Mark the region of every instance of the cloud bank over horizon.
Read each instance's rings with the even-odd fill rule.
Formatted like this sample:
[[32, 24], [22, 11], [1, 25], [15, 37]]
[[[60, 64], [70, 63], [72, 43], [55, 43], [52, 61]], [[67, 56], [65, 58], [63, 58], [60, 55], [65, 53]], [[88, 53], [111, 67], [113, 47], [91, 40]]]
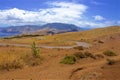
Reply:
[[120, 24], [120, 22], [119, 21], [115, 21], [107, 20], [104, 16], [97, 14], [98, 15], [89, 16], [85, 15], [89, 12], [87, 11], [90, 7], [88, 6], [83, 4], [70, 2], [48, 2], [45, 4], [49, 7], [45, 8], [41, 8], [37, 10], [27, 10], [16, 8], [7, 9], [3, 10], [0, 10], [0, 24], [11, 26], [24, 25], [41, 25], [47, 23], [55, 23], [53, 22], [63, 23], [74, 24], [80, 27], [89, 27], [91, 28], [102, 27], [114, 25], [117, 23], [118, 24]]

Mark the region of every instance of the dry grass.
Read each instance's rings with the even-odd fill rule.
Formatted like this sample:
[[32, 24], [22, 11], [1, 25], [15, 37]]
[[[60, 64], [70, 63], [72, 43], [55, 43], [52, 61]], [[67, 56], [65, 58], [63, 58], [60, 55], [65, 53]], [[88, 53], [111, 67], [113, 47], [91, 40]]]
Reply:
[[78, 32], [73, 32], [62, 34], [56, 35], [52, 37], [54, 38], [55, 36], [56, 39], [61, 40], [68, 40], [66, 41], [70, 40], [81, 41], [88, 41], [88, 42], [92, 39], [94, 39], [100, 37], [109, 35], [117, 33], [120, 33], [120, 27], [108, 27], [106, 28], [101, 28], [90, 30]]
[[[74, 41], [86, 41], [90, 42], [89, 41], [98, 37], [109, 35], [116, 33], [120, 33], [120, 27], [111, 27], [107, 28], [103, 28], [91, 30], [79, 32], [74, 32], [61, 34], [57, 34], [52, 36], [48, 35], [50, 36], [44, 36], [25, 38], [26, 37], [21, 38], [7, 39], [0, 39], [0, 42], [7, 43], [15, 43], [30, 44], [35, 41], [37, 45], [52, 45], [56, 46], [61, 45], [67, 46], [68, 45], [75, 45], [75, 43], [70, 41], [76, 40]], [[16, 68], [21, 68], [25, 65], [31, 66], [38, 65], [41, 63], [41, 59], [37, 58], [36, 59], [32, 57], [31, 53], [31, 49], [29, 48], [22, 47], [6, 46], [1, 46], [0, 49], [0, 65], [1, 69], [2, 69], [6, 68], [7, 70], [6, 66], [7, 68], [8, 66], [8, 70], [11, 69], [13, 69], [10, 67], [13, 67], [14, 70]], [[67, 51], [63, 50], [50, 50], [50, 54], [51, 53], [56, 55], [59, 51], [60, 52], [63, 54], [72, 54], [76, 51], [74, 49], [72, 50]], [[95, 57], [88, 54], [90, 53], [86, 53], [86, 55], [88, 55], [94, 58]], [[45, 51], [45, 53], [49, 53], [49, 50]]]
[[6, 39], [0, 39], [0, 42], [9, 43], [17, 43], [28, 44], [32, 44], [30, 43], [35, 42], [39, 45], [51, 45], [58, 46], [62, 45], [60, 46], [65, 45], [63, 46], [71, 45], [75, 45], [75, 43], [70, 41], [83, 41], [90, 42], [90, 41], [99, 37], [100, 37], [113, 34], [116, 33], [120, 33], [120, 27], [108, 27], [106, 28], [102, 28], [90, 30], [78, 32], [72, 32], [61, 34], [52, 35], [51, 37], [51, 35], [47, 36], [30, 37], [27, 38], [27, 37], [20, 38]]
[[37, 58], [33, 57], [32, 53], [30, 48], [26, 48], [22, 47], [24, 48], [20, 47], [8, 46], [2, 46], [4, 47], [0, 47], [0, 70], [8, 70], [8, 71], [12, 69], [20, 69], [26, 66], [32, 66], [39, 65], [41, 62], [41, 58]]
[[[117, 70], [110, 70], [112, 69], [107, 70], [116, 71], [114, 72], [119, 71], [119, 64], [115, 63], [114, 65], [111, 65], [115, 62], [112, 60], [106, 61], [107, 58], [102, 52], [109, 49], [116, 52], [117, 54], [117, 56], [109, 57], [110, 59], [112, 58], [116, 60], [116, 59], [120, 59], [119, 51], [120, 43], [118, 37], [112, 36], [116, 39], [111, 39], [102, 44], [94, 45], [90, 48], [85, 49], [81, 51], [83, 53], [77, 53], [76, 55], [73, 53], [80, 52], [78, 49], [40, 49], [41, 53], [42, 54], [40, 54], [43, 59], [41, 63], [41, 58], [34, 58], [31, 53], [31, 48], [22, 47], [8, 46], [0, 46], [0, 69], [3, 70], [9, 70], [20, 69], [26, 66], [28, 66], [27, 68], [20, 70], [10, 71], [8, 72], [0, 71], [0, 78], [3, 79], [7, 77], [8, 78], [14, 79], [17, 78], [25, 78], [25, 79], [29, 78], [38, 80], [39, 78], [44, 79], [67, 79], [70, 75], [71, 74], [73, 76], [70, 78], [77, 78], [72, 80], [74, 80], [80, 79], [80, 77], [82, 74], [92, 72], [97, 70], [101, 70], [101, 66], [102, 66], [107, 63], [107, 64], [112, 66], [108, 66], [110, 67], [116, 65], [116, 68], [113, 68]], [[1, 39], [0, 42], [9, 43], [17, 43], [30, 44], [35, 41], [37, 45], [72, 45], [75, 43], [69, 42], [73, 40], [80, 41], [88, 41], [95, 39], [95, 38], [104, 36], [109, 35], [116, 33], [120, 33], [120, 28], [116, 27], [110, 27], [112, 28], [101, 29], [97, 29], [89, 31], [81, 32], [67, 33], [63, 34], [59, 34], [51, 36], [47, 36], [26, 38], [22, 38], [16, 39], [18, 38], [10, 39]], [[70, 65], [60, 64], [61, 59], [64, 59], [65, 55], [72, 55], [74, 54], [77, 58], [77, 60], [75, 64], [74, 65]], [[89, 77], [84, 79], [89, 79], [90, 76], [95, 74], [85, 74]], [[66, 58], [68, 59], [66, 60], [71, 62], [71, 58]], [[36, 65], [40, 65], [36, 67], [31, 67], [29, 66], [34, 66]], [[84, 67], [86, 67], [81, 70], [82, 65]], [[106, 72], [106, 74], [110, 74], [111, 72]], [[72, 74], [69, 72], [72, 72], [73, 69], [73, 73]], [[78, 57], [79, 58], [81, 59], [78, 60]], [[118, 75], [120, 72], [116, 74]], [[109, 80], [111, 79], [107, 79], [105, 80]], [[107, 76], [110, 77], [112, 77], [111, 76]], [[89, 52], [84, 52], [87, 51]], [[75, 70], [75, 75], [74, 73]], [[115, 78], [110, 78], [113, 79]], [[104, 79], [99, 79], [102, 80]], [[118, 70], [117, 68], [118, 66]]]
[[[20, 38], [6, 39], [0, 39], [0, 42], [7, 43], [11, 43], [24, 44], [31, 44], [32, 42], [36, 42], [38, 46], [39, 45], [43, 45], [48, 46], [46, 45], [53, 46], [68, 46], [75, 45], [75, 43], [70, 41], [63, 40], [59, 40], [54, 38], [51, 36], [38, 36], [40, 37], [36, 37], [26, 38], [28, 37], [24, 38]], [[42, 38], [43, 38], [43, 39], [42, 40]]]
[[11, 69], [16, 69], [21, 68], [19, 69], [23, 68], [24, 64], [22, 60], [23, 59], [21, 59], [15, 55], [11, 54], [3, 54], [5, 55], [1, 54], [0, 57], [0, 70], [8, 70], [9, 71]]

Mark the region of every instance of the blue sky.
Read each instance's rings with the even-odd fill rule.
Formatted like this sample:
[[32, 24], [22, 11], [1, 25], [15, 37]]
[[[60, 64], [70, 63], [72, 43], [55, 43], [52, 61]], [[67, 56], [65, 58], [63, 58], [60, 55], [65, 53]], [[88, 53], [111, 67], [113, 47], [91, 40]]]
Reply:
[[109, 26], [114, 25], [120, 25], [120, 0], [0, 0], [0, 27], [10, 26], [25, 25], [41, 25], [47, 23], [59, 22], [60, 23], [67, 23], [74, 24], [80, 27], [89, 27], [93, 28]]

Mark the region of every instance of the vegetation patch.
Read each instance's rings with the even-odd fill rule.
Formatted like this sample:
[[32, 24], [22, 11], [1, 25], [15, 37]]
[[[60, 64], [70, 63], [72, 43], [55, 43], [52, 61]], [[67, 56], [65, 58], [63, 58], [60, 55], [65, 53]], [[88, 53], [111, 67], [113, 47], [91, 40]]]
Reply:
[[74, 64], [77, 60], [90, 57], [91, 58], [96, 59], [96, 55], [95, 57], [92, 53], [85, 51], [87, 52], [77, 52], [72, 55], [68, 55], [63, 58], [60, 63], [67, 64]]
[[36, 43], [34, 41], [32, 45], [31, 44], [32, 55], [30, 55], [30, 54], [23, 57], [23, 59], [27, 65], [33, 66], [38, 65], [41, 63], [40, 50], [36, 47]]
[[31, 46], [32, 53], [33, 57], [38, 58], [36, 57], [40, 57], [40, 52], [38, 48], [37, 49], [36, 45], [34, 41], [33, 44]]
[[103, 54], [107, 56], [117, 56], [115, 52], [108, 50], [106, 51], [104, 51]]
[[88, 57], [92, 57], [90, 58], [96, 59], [96, 57], [91, 53], [87, 51], [83, 53]]
[[[29, 48], [28, 52], [29, 51], [28, 53], [25, 49], [25, 51], [21, 50], [21, 48], [15, 48], [11, 49], [11, 47], [4, 47], [8, 50], [7, 53], [4, 53], [4, 50], [1, 54], [0, 52], [0, 70], [8, 70], [6, 71], [17, 69], [21, 69], [25, 66], [35, 66], [40, 64], [42, 59], [41, 60], [40, 51], [36, 46], [35, 41], [31, 46], [31, 51]], [[12, 51], [14, 53], [9, 53], [9, 51]], [[18, 50], [21, 51], [22, 52], [18, 52]], [[14, 51], [16, 51], [17, 49], [17, 52]], [[23, 55], [18, 55], [21, 54]]]
[[87, 58], [87, 56], [83, 53], [81, 52], [77, 52], [73, 54], [77, 59]]
[[69, 55], [66, 56], [62, 59], [60, 63], [67, 64], [74, 64], [76, 61], [76, 57], [73, 55], [67, 56]]
[[2, 59], [0, 61], [0, 70], [7, 70], [8, 71], [14, 69], [20, 69], [24, 67], [24, 63], [22, 59], [18, 58], [17, 57], [13, 55], [8, 55], [10, 56], [7, 55], [1, 56]]
[[73, 55], [77, 57], [77, 59], [87, 58], [90, 57], [94, 59], [96, 59], [96, 57], [91, 53], [87, 51], [85, 52], [78, 52]]

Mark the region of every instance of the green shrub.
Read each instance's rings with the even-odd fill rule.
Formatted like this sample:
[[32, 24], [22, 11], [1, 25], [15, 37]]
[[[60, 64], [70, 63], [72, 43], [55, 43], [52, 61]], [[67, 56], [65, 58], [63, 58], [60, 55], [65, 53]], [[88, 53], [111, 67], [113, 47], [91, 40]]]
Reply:
[[74, 55], [69, 55], [71, 56], [65, 56], [60, 63], [67, 64], [74, 64], [76, 61], [76, 59]]
[[36, 45], [34, 41], [33, 44], [31, 46], [32, 53], [30, 54], [24, 55], [20, 58], [24, 60], [22, 61], [24, 61], [26, 65], [31, 66], [35, 66], [40, 64], [41, 62], [40, 52], [38, 48], [37, 49]]
[[107, 56], [116, 56], [116, 53], [112, 52], [114, 51], [106, 50], [108, 51], [104, 51], [103, 54]]
[[40, 53], [39, 48], [38, 50], [34, 41], [33, 44], [31, 46], [33, 57], [40, 57]]
[[36, 45], [34, 41], [33, 44], [31, 46], [32, 53], [30, 54], [24, 55], [20, 58], [24, 60], [22, 61], [24, 61], [26, 65], [31, 66], [35, 66], [40, 64], [41, 62], [40, 52], [38, 48], [37, 49]]

